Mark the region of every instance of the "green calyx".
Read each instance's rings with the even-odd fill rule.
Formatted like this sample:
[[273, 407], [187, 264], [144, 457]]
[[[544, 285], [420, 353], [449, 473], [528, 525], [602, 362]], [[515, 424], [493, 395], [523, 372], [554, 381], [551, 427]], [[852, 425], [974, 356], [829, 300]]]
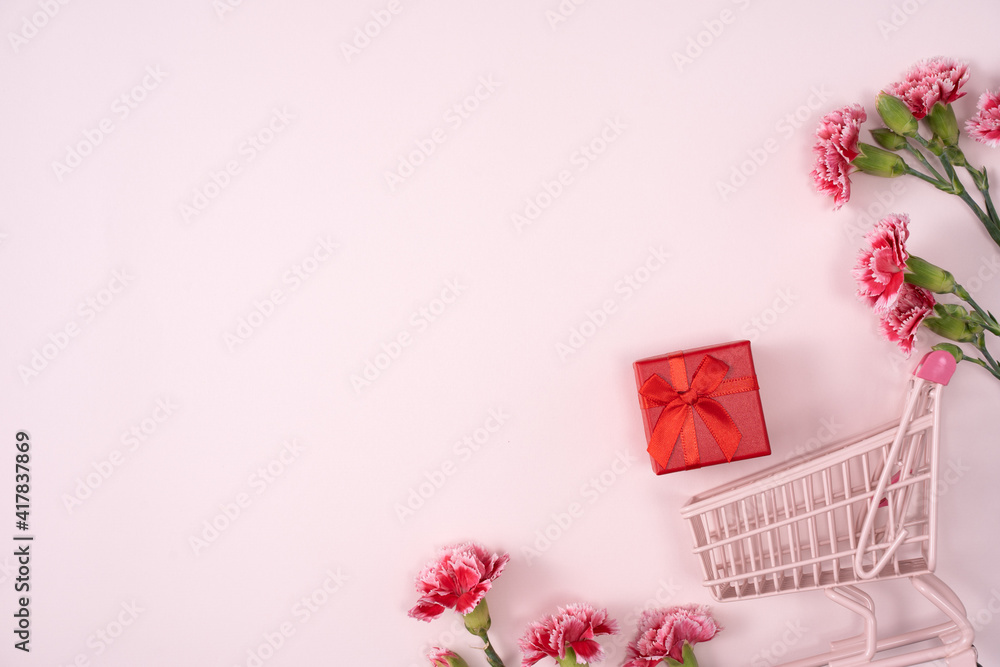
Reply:
[[489, 630], [491, 624], [491, 620], [485, 596], [472, 611], [464, 615], [463, 619], [466, 628], [471, 634], [479, 635]]
[[881, 147], [891, 151], [895, 151], [904, 148], [907, 144], [907, 138], [886, 128], [877, 128], [870, 131], [874, 139]]
[[906, 282], [929, 290], [938, 294], [947, 294], [954, 293], [957, 285], [953, 275], [949, 272], [919, 257], [911, 255], [906, 264], [907, 273], [905, 277]]
[[448, 663], [449, 667], [469, 667], [468, 663], [459, 655], [453, 652], [452, 652], [445, 658]]
[[960, 362], [964, 359], [964, 354], [958, 346], [951, 343], [941, 343], [932, 347], [933, 350], [944, 351], [948, 352], [955, 358], [956, 362]]
[[974, 342], [983, 330], [982, 326], [975, 321], [977, 317], [971, 314], [963, 306], [956, 304], [943, 304], [939, 303], [934, 306], [936, 317], [930, 317], [924, 320], [924, 324], [933, 332], [945, 338], [958, 342]]
[[898, 134], [911, 137], [917, 136], [918, 126], [917, 120], [910, 111], [905, 102], [889, 94], [882, 92], [876, 98], [876, 110], [887, 128]]
[[959, 135], [959, 129], [954, 111], [950, 105], [940, 102], [936, 102], [925, 118], [935, 137], [940, 138], [945, 147], [950, 147], [957, 146]]
[[859, 154], [851, 163], [862, 172], [882, 177], [896, 177], [907, 173], [908, 167], [900, 156], [867, 143], [859, 142], [858, 147]]
[[587, 663], [578, 663], [576, 654], [572, 648], [567, 647], [565, 657], [557, 660], [560, 667], [587, 667]]
[[697, 659], [695, 658], [692, 645], [685, 640], [682, 649], [682, 662], [679, 662], [669, 657], [664, 657], [663, 662], [670, 667], [698, 667]]

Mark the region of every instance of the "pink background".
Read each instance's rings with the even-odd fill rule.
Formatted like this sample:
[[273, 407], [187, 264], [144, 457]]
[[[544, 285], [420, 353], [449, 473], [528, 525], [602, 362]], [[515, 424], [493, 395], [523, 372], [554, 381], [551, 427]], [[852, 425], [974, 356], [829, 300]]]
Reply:
[[[496, 645], [509, 667], [521, 661], [515, 643], [528, 622], [574, 600], [605, 606], [626, 631], [604, 664], [619, 665], [638, 611], [651, 601], [709, 603], [678, 509], [689, 496], [898, 415], [909, 362], [877, 335], [873, 316], [854, 298], [850, 272], [861, 234], [887, 209], [912, 214], [911, 251], [951, 269], [984, 305], [1000, 305], [1000, 253], [962, 203], [912, 179], [856, 178], [852, 202], [838, 213], [810, 187], [812, 133], [823, 112], [856, 101], [873, 110], [874, 95], [920, 58], [944, 54], [969, 61], [973, 74], [956, 114], [966, 119], [983, 89], [1000, 87], [1000, 6], [992, 2], [671, 2], [633, 1], [393, 2], [16, 0], [1, 7], [0, 88], [5, 92], [0, 231], [0, 344], [7, 353], [0, 416], [9, 459], [2, 482], [13, 537], [13, 434], [25, 429], [32, 437], [32, 653], [24, 656], [6, 633], [0, 663], [43, 665], [249, 665], [269, 634], [291, 630], [264, 665], [424, 665], [427, 645], [443, 642], [483, 665], [454, 614], [428, 625], [409, 619], [415, 573], [443, 544], [472, 539], [513, 556], [490, 596]], [[631, 363], [643, 357], [739, 338], [751, 338], [773, 455], [659, 478], [648, 467]], [[1000, 664], [996, 410], [1000, 386], [982, 370], [965, 363], [945, 395], [939, 575], [954, 587], [980, 626], [981, 663]], [[818, 592], [713, 606], [726, 631], [697, 652], [703, 665], [764, 665], [818, 652], [860, 624]], [[904, 581], [869, 586], [889, 632], [937, 618]], [[0, 611], [14, 613], [13, 556], [0, 556]], [[966, 141], [971, 161], [996, 169], [1000, 154]], [[18, 372], [44, 351], [37, 376]]]

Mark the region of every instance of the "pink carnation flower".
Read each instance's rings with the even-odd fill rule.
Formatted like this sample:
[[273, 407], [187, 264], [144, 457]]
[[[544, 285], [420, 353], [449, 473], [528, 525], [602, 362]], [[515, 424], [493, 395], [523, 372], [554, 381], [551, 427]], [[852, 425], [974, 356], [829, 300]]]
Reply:
[[580, 603], [559, 608], [557, 613], [541, 620], [531, 623], [523, 636], [519, 641], [519, 645], [524, 654], [522, 666], [529, 667], [545, 657], [551, 657], [560, 660], [566, 657], [567, 649], [572, 649], [578, 661], [587, 663], [602, 659], [604, 655], [602, 647], [595, 639], [596, 635], [615, 634], [619, 631], [615, 620], [608, 619], [606, 610], [596, 610], [589, 605]]
[[994, 148], [1000, 146], [1000, 90], [996, 93], [987, 91], [982, 94], [977, 105], [978, 113], [967, 121], [966, 128], [970, 135], [978, 141]]
[[706, 606], [688, 605], [664, 609], [645, 610], [640, 618], [635, 639], [629, 643], [627, 650], [627, 660], [623, 667], [653, 667], [666, 657], [681, 661], [684, 641], [693, 644], [710, 640], [722, 629], [711, 615]]
[[460, 545], [444, 548], [435, 560], [431, 561], [417, 577], [416, 587], [421, 596], [416, 606], [408, 612], [410, 616], [420, 620], [429, 621], [437, 617], [447, 608], [452, 608], [464, 615], [472, 611], [490, 589], [494, 580], [500, 575], [509, 559], [509, 555], [491, 553], [476, 543], [466, 543]]
[[865, 109], [856, 103], [825, 115], [815, 133], [816, 139], [813, 149], [816, 156], [815, 168], [812, 173], [816, 189], [821, 193], [833, 196], [836, 210], [850, 199], [850, 164], [858, 155], [858, 143], [860, 126], [866, 119]]
[[857, 294], [877, 311], [883, 312], [894, 305], [900, 289], [904, 283], [904, 272], [909, 255], [904, 246], [908, 237], [908, 215], [891, 214], [880, 220], [876, 225], [865, 237], [868, 247], [860, 250], [853, 274], [858, 284]]
[[465, 661], [457, 654], [450, 650], [439, 647], [433, 647], [428, 653], [428, 657], [433, 667], [454, 667], [454, 665], [466, 665]]
[[891, 342], [896, 342], [902, 352], [909, 358], [912, 351], [916, 331], [925, 318], [934, 311], [935, 300], [932, 293], [928, 290], [905, 282], [900, 288], [895, 305], [882, 316], [879, 328], [883, 336]]
[[903, 80], [892, 84], [885, 88], [885, 92], [903, 100], [916, 118], [920, 119], [927, 115], [936, 102], [949, 104], [966, 94], [958, 90], [969, 78], [968, 65], [949, 58], [938, 57], [919, 62], [906, 72]]

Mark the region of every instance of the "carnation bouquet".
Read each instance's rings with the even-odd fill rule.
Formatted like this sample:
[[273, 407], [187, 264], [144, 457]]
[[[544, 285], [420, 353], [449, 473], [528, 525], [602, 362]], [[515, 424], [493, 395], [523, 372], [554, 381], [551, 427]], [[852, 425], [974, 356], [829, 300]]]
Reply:
[[[491, 667], [505, 667], [491, 642], [488, 633], [492, 623], [485, 596], [509, 561], [509, 555], [492, 553], [476, 543], [465, 543], [443, 549], [417, 576], [418, 603], [408, 614], [418, 620], [431, 621], [450, 608], [462, 615], [466, 629], [482, 640], [484, 656]], [[558, 608], [556, 612], [529, 624], [518, 643], [523, 655], [521, 667], [531, 667], [544, 660], [551, 659], [561, 667], [585, 667], [606, 657], [598, 637], [619, 634], [618, 623], [609, 617], [606, 609], [598, 609], [586, 603], [575, 603]], [[706, 607], [689, 605], [646, 610], [639, 619], [636, 637], [628, 644], [626, 661], [621, 667], [655, 667], [661, 663], [669, 667], [698, 667], [693, 648], [694, 644], [712, 639], [721, 629]], [[432, 667], [468, 667], [466, 659], [450, 649], [434, 645], [427, 655]]]
[[[962, 200], [975, 214], [993, 241], [1000, 247], [1000, 217], [992, 201], [986, 168], [972, 167], [959, 145], [961, 135], [952, 103], [966, 94], [960, 90], [969, 78], [969, 65], [945, 58], [933, 58], [914, 65], [900, 81], [888, 85], [876, 98], [876, 110], [885, 127], [869, 130], [878, 146], [860, 141], [861, 124], [867, 120], [866, 110], [859, 104], [848, 105], [825, 115], [816, 131], [815, 164], [812, 175], [817, 191], [833, 197], [835, 210], [849, 201], [853, 171], [889, 178], [912, 176]], [[907, 251], [910, 219], [906, 214], [891, 214], [880, 220], [866, 236], [854, 270], [858, 295], [879, 315], [879, 331], [909, 357], [920, 325], [951, 342], [933, 346], [951, 353], [957, 360], [975, 363], [1000, 380], [1000, 367], [986, 345], [987, 334], [1000, 336], [1000, 326], [992, 313], [982, 308], [948, 271]], [[976, 140], [993, 147], [1000, 145], [1000, 92], [985, 91], [979, 100], [978, 113], [966, 122], [966, 131]], [[970, 193], [959, 173], [963, 170], [979, 194], [981, 203]], [[961, 302], [938, 302], [943, 294]]]

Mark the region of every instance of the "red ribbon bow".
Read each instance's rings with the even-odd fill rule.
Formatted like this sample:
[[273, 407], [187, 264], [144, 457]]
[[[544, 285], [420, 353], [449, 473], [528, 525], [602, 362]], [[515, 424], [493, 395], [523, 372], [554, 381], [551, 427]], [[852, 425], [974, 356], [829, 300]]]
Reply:
[[752, 376], [724, 380], [730, 367], [724, 362], [706, 354], [693, 376], [690, 387], [687, 382], [687, 373], [682, 355], [674, 355], [667, 358], [672, 384], [656, 373], [646, 380], [640, 389], [644, 408], [664, 407], [651, 433], [647, 450], [660, 466], [665, 468], [680, 436], [685, 467], [699, 467], [700, 459], [694, 421], [694, 412], [702, 419], [728, 461], [732, 460], [741, 439], [741, 434], [736, 424], [725, 408], [715, 398], [729, 394], [740, 393], [757, 389], [756, 379]]

